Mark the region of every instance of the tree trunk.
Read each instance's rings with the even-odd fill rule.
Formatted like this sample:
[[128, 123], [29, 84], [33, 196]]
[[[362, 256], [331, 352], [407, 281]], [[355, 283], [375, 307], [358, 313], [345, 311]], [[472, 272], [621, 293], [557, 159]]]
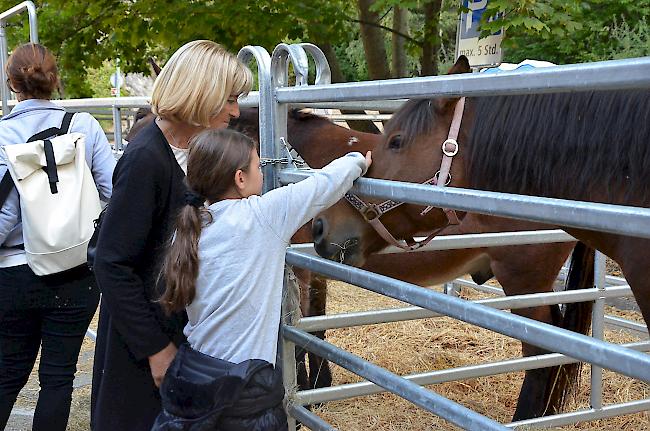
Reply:
[[[406, 45], [406, 40], [401, 36], [396, 33], [392, 33], [392, 76], [395, 78], [407, 77], [407, 60], [405, 47]], [[408, 10], [394, 5], [393, 14], [393, 30], [403, 34], [408, 34]]]
[[[357, 0], [358, 7], [359, 11], [360, 29], [368, 70], [368, 75], [371, 80], [386, 79], [390, 78], [390, 73], [388, 65], [383, 33], [381, 29], [373, 24], [379, 24], [379, 13], [369, 10], [375, 0]], [[363, 23], [372, 23], [371, 25]]]
[[421, 64], [421, 76], [429, 76], [438, 74], [438, 54], [440, 49], [439, 22], [441, 6], [442, 0], [431, 0], [424, 4], [424, 38], [422, 47]]

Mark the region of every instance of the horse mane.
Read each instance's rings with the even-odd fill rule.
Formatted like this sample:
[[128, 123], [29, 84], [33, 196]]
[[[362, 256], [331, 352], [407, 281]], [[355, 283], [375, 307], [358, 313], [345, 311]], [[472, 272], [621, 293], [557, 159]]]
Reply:
[[401, 140], [403, 146], [411, 145], [418, 136], [430, 134], [434, 128], [436, 117], [436, 104], [434, 99], [410, 99], [396, 112], [386, 124], [384, 128], [384, 135], [389, 136], [399, 132]]
[[468, 148], [467, 169], [470, 187], [487, 190], [561, 198], [633, 203], [648, 202], [648, 192], [650, 188], [650, 90], [620, 90], [509, 96], [483, 97], [475, 99], [475, 118]]
[[[464, 152], [469, 186], [476, 189], [559, 198], [606, 201], [633, 204], [631, 196], [637, 196], [636, 203], [648, 202], [650, 187], [650, 90], [620, 90], [509, 96], [483, 97], [468, 99], [468, 108], [474, 110], [474, 123], [470, 129], [468, 142], [460, 142], [460, 151]], [[441, 99], [411, 99], [390, 119], [385, 128], [385, 136], [400, 132], [403, 147], [412, 144], [417, 136], [432, 134], [442, 110]]]
[[307, 112], [300, 108], [293, 108], [288, 111], [288, 117], [297, 121], [305, 122], [308, 121], [319, 121], [332, 122], [328, 118], [315, 114], [312, 112]]

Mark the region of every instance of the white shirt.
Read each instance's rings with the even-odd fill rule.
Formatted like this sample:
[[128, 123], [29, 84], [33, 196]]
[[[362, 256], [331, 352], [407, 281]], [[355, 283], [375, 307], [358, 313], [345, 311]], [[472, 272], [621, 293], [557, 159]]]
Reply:
[[280, 320], [282, 287], [286, 248], [295, 232], [310, 219], [339, 200], [366, 168], [364, 157], [359, 153], [351, 153], [334, 161], [311, 177], [300, 182], [273, 190], [261, 196], [254, 196], [244, 199], [230, 199], [217, 202], [208, 207], [213, 216], [213, 222], [202, 230], [199, 245], [199, 270], [194, 301], [187, 307], [189, 322], [183, 330], [192, 348], [210, 356], [236, 363], [249, 359], [263, 359], [275, 365]]
[[170, 144], [170, 146], [177, 162], [185, 174], [187, 175], [187, 162], [189, 151], [189, 149], [182, 149], [174, 146]]

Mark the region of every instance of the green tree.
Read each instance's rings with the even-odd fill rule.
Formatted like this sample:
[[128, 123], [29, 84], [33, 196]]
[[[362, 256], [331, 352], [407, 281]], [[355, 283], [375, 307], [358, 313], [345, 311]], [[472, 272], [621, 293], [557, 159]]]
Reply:
[[[489, 13], [483, 17], [482, 30], [484, 34], [488, 34], [502, 27], [507, 31], [503, 46], [507, 61], [517, 62], [527, 58], [545, 59], [559, 64], [575, 63], [613, 58], [615, 52], [625, 52], [621, 44], [625, 43], [625, 36], [619, 32], [618, 37], [613, 37], [612, 31], [625, 23], [626, 31], [636, 32], [645, 27], [645, 19], [650, 11], [650, 0], [491, 0], [488, 6]], [[501, 17], [491, 22], [487, 22], [487, 16], [500, 13]], [[632, 56], [633, 51], [627, 50]]]
[[[322, 38], [338, 43], [345, 33], [345, 18], [343, 14], [349, 2], [339, 0], [319, 2], [259, 0], [255, 2], [245, 2], [233, 0], [213, 1], [165, 1], [141, 0], [137, 1], [97, 0], [90, 2], [78, 0], [51, 0], [47, 2], [36, 2], [38, 15], [40, 41], [51, 49], [57, 57], [62, 74], [63, 92], [68, 97], [87, 97], [93, 94], [87, 79], [87, 70], [100, 68], [103, 62], [120, 56], [124, 71], [147, 71], [146, 59], [150, 56], [157, 56], [163, 59], [185, 42], [196, 39], [209, 39], [218, 41], [231, 50], [236, 50], [247, 44], [256, 44], [271, 49], [280, 41], [291, 39], [307, 39], [310, 27], [318, 27]], [[10, 47], [29, 39], [24, 17], [17, 17], [11, 21], [9, 32]], [[6, 9], [14, 5], [15, 1], [1, 0], [0, 7]]]

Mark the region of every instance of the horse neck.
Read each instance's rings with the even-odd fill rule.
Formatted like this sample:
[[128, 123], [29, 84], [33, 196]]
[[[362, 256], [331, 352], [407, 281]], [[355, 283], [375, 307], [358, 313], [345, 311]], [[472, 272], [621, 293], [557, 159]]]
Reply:
[[345, 128], [325, 120], [312, 119], [289, 121], [288, 128], [289, 143], [312, 168], [321, 168], [335, 159], [353, 151], [365, 152], [373, 148], [382, 136], [369, 133], [360, 132]]

